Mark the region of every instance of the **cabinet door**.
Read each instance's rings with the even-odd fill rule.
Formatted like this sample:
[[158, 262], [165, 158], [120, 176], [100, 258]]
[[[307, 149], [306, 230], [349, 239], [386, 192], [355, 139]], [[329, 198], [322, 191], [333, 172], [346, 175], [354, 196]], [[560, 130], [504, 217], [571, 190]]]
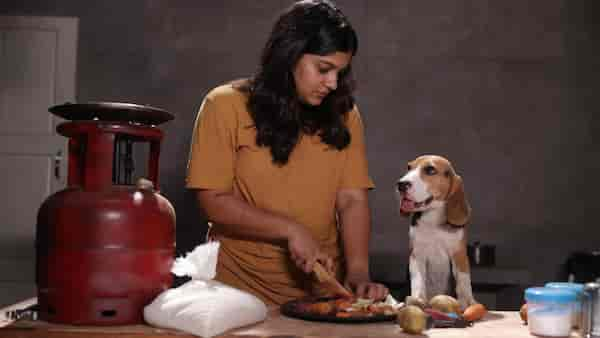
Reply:
[[78, 27], [78, 19], [59, 17], [34, 17], [0, 16], [0, 211], [0, 307], [35, 295], [35, 230], [37, 210], [46, 197], [65, 186], [66, 180], [66, 159], [65, 155], [67, 139], [57, 134], [55, 128], [60, 119], [48, 113], [48, 107], [68, 101], [75, 102], [75, 88], [76, 50]]

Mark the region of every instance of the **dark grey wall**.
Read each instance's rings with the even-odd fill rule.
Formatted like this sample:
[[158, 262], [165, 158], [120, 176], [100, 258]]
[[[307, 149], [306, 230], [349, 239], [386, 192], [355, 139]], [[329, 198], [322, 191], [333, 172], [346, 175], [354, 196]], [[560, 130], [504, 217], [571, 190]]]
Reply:
[[[394, 281], [404, 279], [407, 248], [407, 221], [398, 217], [392, 184], [406, 168], [406, 162], [420, 154], [433, 153], [449, 156], [463, 177], [474, 212], [469, 234], [471, 239], [497, 245], [497, 265], [530, 269], [536, 284], [560, 277], [561, 267], [570, 251], [600, 248], [600, 227], [594, 215], [600, 186], [596, 177], [600, 165], [597, 146], [600, 106], [598, 77], [600, 30], [592, 15], [599, 12], [599, 1], [521, 0], [499, 1], [453, 1], [344, 0], [337, 3], [350, 17], [358, 32], [361, 46], [355, 62], [359, 84], [357, 99], [366, 122], [369, 165], [377, 187], [371, 194], [373, 226], [372, 249], [374, 275], [379, 279]], [[202, 97], [211, 88], [231, 79], [248, 76], [254, 71], [258, 56], [276, 14], [291, 1], [278, 0], [262, 1], [143, 1], [20, 0], [0, 2], [0, 15], [79, 16], [78, 101], [121, 101], [152, 105], [172, 111], [177, 118], [165, 125], [166, 137], [161, 158], [162, 192], [176, 207], [179, 252], [187, 251], [203, 240], [204, 225], [190, 193], [184, 190], [184, 176], [192, 125]]]

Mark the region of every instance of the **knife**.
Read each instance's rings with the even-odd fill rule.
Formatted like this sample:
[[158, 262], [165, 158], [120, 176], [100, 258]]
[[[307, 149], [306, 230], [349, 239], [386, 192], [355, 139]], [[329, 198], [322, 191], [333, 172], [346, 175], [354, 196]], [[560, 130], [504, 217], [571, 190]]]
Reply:
[[327, 290], [331, 292], [335, 295], [343, 296], [344, 297], [349, 298], [353, 297], [353, 294], [341, 284], [339, 282], [333, 275], [326, 270], [320, 262], [315, 262], [313, 268], [313, 272], [317, 280], [325, 286]]

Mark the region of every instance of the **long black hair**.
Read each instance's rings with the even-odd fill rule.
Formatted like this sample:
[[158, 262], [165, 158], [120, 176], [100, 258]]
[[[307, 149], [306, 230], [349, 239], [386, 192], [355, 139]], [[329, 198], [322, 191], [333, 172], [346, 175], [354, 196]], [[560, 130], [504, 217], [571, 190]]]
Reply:
[[326, 96], [319, 106], [309, 106], [300, 102], [296, 92], [293, 71], [295, 66], [303, 54], [327, 55], [336, 52], [356, 54], [358, 46], [358, 38], [347, 17], [328, 0], [306, 0], [297, 2], [280, 15], [262, 52], [260, 66], [257, 73], [247, 84], [246, 89], [249, 94], [248, 108], [257, 130], [256, 145], [269, 147], [274, 164], [285, 165], [301, 134], [318, 134], [323, 142], [339, 150], [344, 149], [350, 142], [350, 134], [345, 124], [346, 115], [352, 108], [354, 104], [352, 93], [355, 87], [350, 64], [339, 73], [337, 88]]

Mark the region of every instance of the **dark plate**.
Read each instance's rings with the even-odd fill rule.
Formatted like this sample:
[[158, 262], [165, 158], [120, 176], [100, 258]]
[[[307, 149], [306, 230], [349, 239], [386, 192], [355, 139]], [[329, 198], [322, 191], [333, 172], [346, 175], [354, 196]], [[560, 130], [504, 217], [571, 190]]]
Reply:
[[342, 323], [368, 323], [388, 321], [392, 321], [396, 319], [396, 315], [392, 315], [376, 314], [368, 316], [356, 317], [336, 317], [335, 314], [322, 314], [303, 311], [303, 307], [318, 302], [330, 300], [334, 298], [311, 298], [309, 299], [305, 299], [293, 300], [283, 304], [280, 309], [282, 314], [291, 317], [311, 321], [325, 322]]
[[48, 108], [50, 112], [58, 116], [68, 120], [92, 120], [96, 118], [102, 121], [112, 121], [135, 122], [144, 124], [157, 125], [171, 120], [175, 117], [167, 111], [151, 106], [117, 102], [88, 102], [84, 103], [67, 103]]

